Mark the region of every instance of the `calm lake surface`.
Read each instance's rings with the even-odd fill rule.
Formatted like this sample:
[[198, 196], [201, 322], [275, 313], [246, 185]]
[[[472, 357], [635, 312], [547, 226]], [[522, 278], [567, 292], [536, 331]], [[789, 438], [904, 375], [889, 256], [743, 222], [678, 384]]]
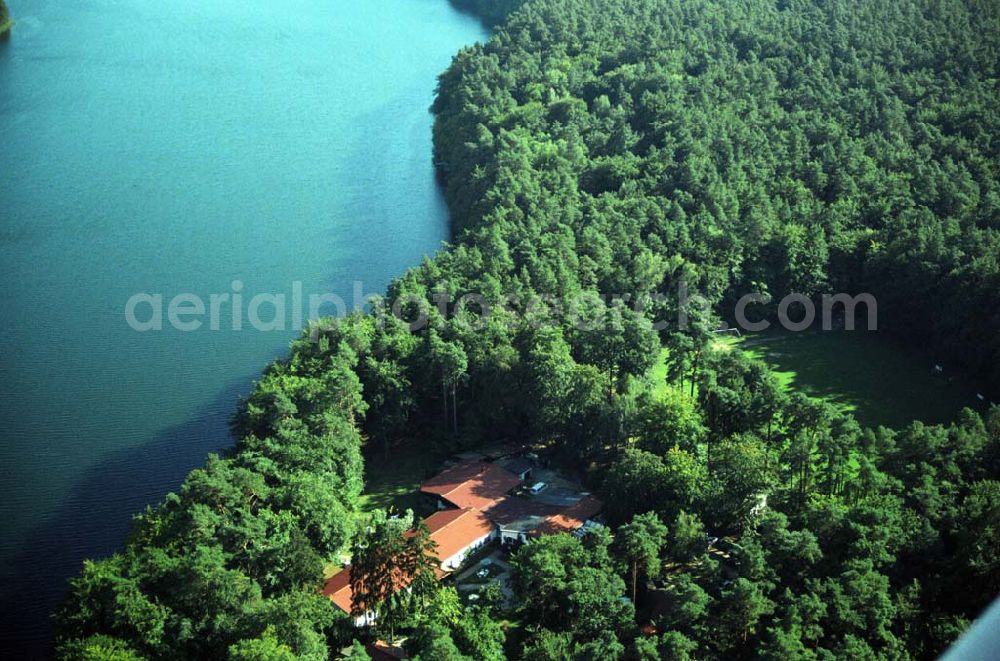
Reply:
[[291, 294], [297, 280], [305, 294], [335, 292], [350, 301], [356, 280], [367, 294], [381, 292], [390, 279], [435, 250], [447, 234], [447, 213], [433, 177], [429, 107], [438, 75], [460, 47], [486, 37], [479, 21], [455, 11], [446, 0], [205, 0], [201, 1], [7, 0], [17, 23], [10, 42], [0, 44], [0, 410], [0, 649], [36, 654], [46, 649], [50, 613], [83, 558], [110, 554], [121, 544], [133, 513], [158, 500], [212, 451], [229, 445], [226, 420], [265, 362], [283, 353], [294, 332], [231, 331], [231, 314], [223, 306], [221, 330], [134, 332], [125, 321], [125, 302], [136, 292], [162, 293], [166, 302], [177, 293], [227, 293], [238, 279], [245, 299], [259, 293]]

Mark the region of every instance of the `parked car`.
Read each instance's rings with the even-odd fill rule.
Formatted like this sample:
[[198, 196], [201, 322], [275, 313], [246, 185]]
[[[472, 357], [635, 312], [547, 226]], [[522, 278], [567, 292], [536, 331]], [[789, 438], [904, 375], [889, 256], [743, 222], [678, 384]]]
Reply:
[[531, 494], [537, 494], [544, 490], [548, 485], [544, 482], [536, 482], [530, 489]]

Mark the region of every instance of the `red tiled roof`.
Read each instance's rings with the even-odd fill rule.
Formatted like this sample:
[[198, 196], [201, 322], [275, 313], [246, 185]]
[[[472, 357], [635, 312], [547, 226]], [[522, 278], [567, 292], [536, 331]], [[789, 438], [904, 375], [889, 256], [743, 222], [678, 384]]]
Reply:
[[537, 535], [554, 534], [560, 532], [570, 532], [579, 528], [588, 520], [601, 511], [603, 504], [600, 500], [592, 496], [588, 495], [559, 514], [549, 517], [532, 532]]
[[444, 471], [422, 485], [421, 492], [437, 495], [460, 508], [488, 509], [504, 498], [510, 490], [520, 484], [520, 478], [499, 466], [483, 462], [473, 462], [456, 466]]
[[352, 607], [352, 596], [353, 594], [350, 583], [350, 564], [343, 569], [329, 578], [326, 582], [322, 591], [322, 594], [328, 597], [341, 609], [350, 615]]
[[452, 510], [443, 510], [436, 513], [424, 520], [430, 531], [430, 537], [437, 545], [435, 554], [439, 560], [445, 561], [493, 531], [494, 525], [484, 514], [474, 509], [465, 508]]
[[[352, 607], [353, 593], [350, 574], [351, 566], [349, 565], [325, 581], [322, 593], [329, 598], [341, 609], [351, 615]], [[411, 577], [403, 576], [398, 571], [394, 583], [397, 590], [404, 588], [411, 582]], [[435, 578], [440, 579], [444, 574], [439, 568], [435, 568]]]
[[563, 508], [557, 505], [539, 500], [517, 496], [511, 496], [498, 503], [489, 512], [489, 518], [502, 527], [513, 522], [531, 517], [543, 519], [553, 516], [562, 512]]
[[[437, 545], [435, 555], [440, 562], [453, 556], [476, 541], [489, 534], [493, 529], [493, 523], [481, 512], [471, 509], [442, 510], [423, 520], [430, 532], [430, 537]], [[341, 609], [350, 615], [352, 607], [352, 591], [350, 581], [350, 564], [326, 581], [322, 593], [327, 596]], [[446, 573], [436, 566], [435, 575], [439, 580]], [[401, 581], [401, 586], [409, 583]]]
[[[494, 530], [494, 523], [482, 512], [506, 500], [508, 492], [521, 482], [519, 477], [496, 465], [483, 462], [473, 462], [452, 467], [429, 480], [420, 488], [422, 492], [437, 495], [456, 505], [458, 509], [442, 510], [425, 519], [431, 538], [437, 545], [435, 553], [439, 561], [447, 560]], [[536, 535], [551, 534], [576, 530], [602, 510], [603, 504], [599, 499], [588, 495], [564, 510], [548, 517], [532, 532]], [[353, 593], [350, 584], [350, 564], [324, 582], [322, 593], [347, 614], [351, 614]], [[501, 520], [508, 516], [516, 518], [528, 510], [540, 514], [556, 506], [543, 504], [520, 503], [518, 499], [508, 499], [507, 506], [496, 512]], [[434, 573], [439, 580], [446, 574], [437, 566]], [[399, 588], [409, 584], [407, 580], [399, 582]]]
[[440, 510], [436, 512], [422, 521], [427, 527], [433, 538], [434, 533], [446, 527], [461, 517], [469, 511], [469, 508], [458, 508], [456, 509], [450, 509]]

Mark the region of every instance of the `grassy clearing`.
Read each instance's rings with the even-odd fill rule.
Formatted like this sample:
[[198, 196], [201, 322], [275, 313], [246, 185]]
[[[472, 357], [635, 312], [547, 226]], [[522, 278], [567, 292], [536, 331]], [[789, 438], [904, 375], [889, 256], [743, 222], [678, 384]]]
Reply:
[[[654, 395], [658, 397], [664, 396], [670, 391], [680, 391], [686, 396], [691, 394], [689, 382], [685, 382], [683, 389], [678, 385], [670, 383], [667, 378], [668, 369], [667, 364], [669, 352], [668, 348], [662, 348], [659, 359], [649, 372], [647, 378], [651, 381]], [[697, 397], [698, 390], [697, 385], [694, 390], [694, 396]]]
[[[389, 450], [388, 457], [381, 447], [369, 447], [365, 449], [365, 490], [360, 499], [361, 512], [370, 512], [376, 509], [392, 509], [398, 511], [412, 509], [419, 519], [432, 513], [424, 500], [420, 498], [418, 490], [421, 483], [439, 470], [444, 457], [429, 449], [406, 445]], [[329, 578], [336, 573], [350, 560], [349, 553], [345, 553], [339, 557], [333, 559], [324, 566], [324, 578]]]
[[426, 508], [418, 493], [419, 485], [439, 470], [445, 457], [426, 447], [418, 447], [414, 444], [404, 445], [390, 449], [387, 457], [381, 448], [372, 447], [365, 455], [365, 491], [361, 498], [361, 509], [367, 512], [376, 509], [393, 508], [397, 510], [413, 509], [419, 517]]
[[770, 333], [746, 337], [737, 344], [751, 356], [769, 364], [785, 388], [826, 400], [843, 410], [852, 412], [863, 426], [884, 426], [900, 428], [915, 420], [931, 423], [948, 423], [964, 407], [981, 408], [976, 398], [976, 388], [957, 374], [945, 372], [935, 376], [933, 360], [905, 348], [877, 333], [857, 331], [847, 332]]
[[[934, 360], [905, 348], [876, 332], [840, 332], [768, 333], [736, 337], [728, 336], [713, 342], [714, 350], [725, 351], [739, 348], [770, 366], [785, 389], [828, 401], [842, 410], [853, 413], [863, 426], [884, 426], [900, 428], [915, 420], [931, 423], [948, 423], [965, 406], [982, 411], [984, 407], [976, 398], [976, 387], [958, 375], [946, 371], [939, 376], [933, 373]], [[664, 349], [660, 362], [652, 369], [651, 376], [660, 389], [671, 387], [665, 383], [667, 353]]]

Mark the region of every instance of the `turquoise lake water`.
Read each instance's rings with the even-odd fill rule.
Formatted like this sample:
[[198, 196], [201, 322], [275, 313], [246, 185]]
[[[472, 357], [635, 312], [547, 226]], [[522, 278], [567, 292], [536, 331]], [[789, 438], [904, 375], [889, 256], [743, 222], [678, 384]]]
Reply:
[[9, 42], [0, 42], [0, 424], [0, 648], [38, 654], [49, 635], [49, 614], [84, 557], [110, 554], [121, 544], [132, 514], [172, 489], [211, 451], [227, 446], [226, 420], [265, 362], [283, 353], [294, 332], [233, 331], [224, 307], [221, 330], [134, 332], [125, 321], [125, 304], [136, 293], [212, 295], [231, 292], [231, 282], [241, 280], [245, 299], [259, 293], [290, 294], [296, 280], [305, 294], [335, 292], [349, 300], [356, 280], [367, 294], [381, 292], [389, 280], [437, 249], [448, 233], [447, 215], [432, 169], [430, 105], [437, 77], [460, 47], [485, 38], [483, 27], [442, 0], [207, 0], [195, 1], [7, 0], [17, 24]]

